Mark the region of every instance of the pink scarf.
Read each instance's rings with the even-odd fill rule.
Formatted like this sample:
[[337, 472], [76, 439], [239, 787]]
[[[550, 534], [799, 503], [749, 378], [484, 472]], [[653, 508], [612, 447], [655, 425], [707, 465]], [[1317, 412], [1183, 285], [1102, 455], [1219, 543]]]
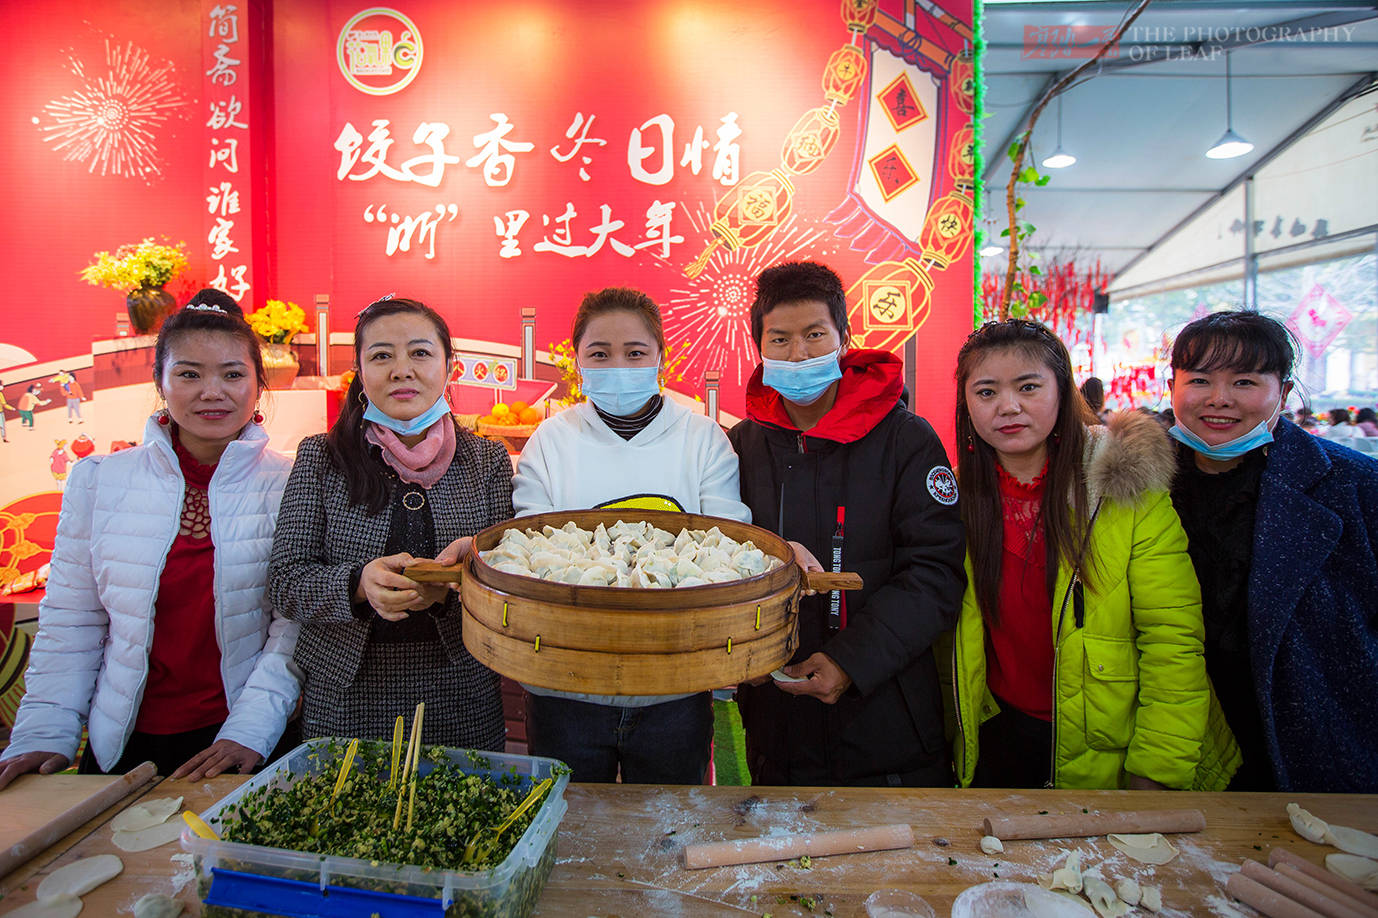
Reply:
[[393, 431], [371, 422], [366, 425], [365, 440], [380, 447], [384, 461], [395, 471], [402, 480], [428, 489], [440, 480], [452, 462], [457, 447], [453, 420], [447, 415], [429, 428], [422, 440], [412, 447], [405, 445]]

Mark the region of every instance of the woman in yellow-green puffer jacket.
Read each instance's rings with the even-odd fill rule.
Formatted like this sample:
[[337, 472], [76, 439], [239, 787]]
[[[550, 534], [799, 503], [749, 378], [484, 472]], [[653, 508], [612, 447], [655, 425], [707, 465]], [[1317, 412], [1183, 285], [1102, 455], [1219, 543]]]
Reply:
[[1239, 751], [1205, 674], [1200, 596], [1183, 531], [1167, 491], [1175, 467], [1172, 450], [1161, 426], [1148, 414], [1125, 412], [1099, 428], [1074, 385], [1067, 348], [1039, 323], [1013, 320], [985, 325], [968, 339], [958, 358], [959, 478], [968, 543], [968, 585], [953, 641], [954, 755], [960, 785], [1222, 790], [1240, 763]]

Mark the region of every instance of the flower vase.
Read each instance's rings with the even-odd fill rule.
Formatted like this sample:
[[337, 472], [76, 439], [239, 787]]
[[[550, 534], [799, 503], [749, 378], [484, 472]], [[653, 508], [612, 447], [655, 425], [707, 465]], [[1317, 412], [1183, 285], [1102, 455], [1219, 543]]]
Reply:
[[269, 389], [290, 389], [299, 371], [299, 362], [289, 344], [269, 342], [263, 345], [262, 353], [266, 383]]
[[175, 308], [175, 298], [160, 286], [144, 286], [128, 293], [126, 297], [127, 310], [135, 333], [141, 335], [151, 334], [157, 331], [163, 321]]

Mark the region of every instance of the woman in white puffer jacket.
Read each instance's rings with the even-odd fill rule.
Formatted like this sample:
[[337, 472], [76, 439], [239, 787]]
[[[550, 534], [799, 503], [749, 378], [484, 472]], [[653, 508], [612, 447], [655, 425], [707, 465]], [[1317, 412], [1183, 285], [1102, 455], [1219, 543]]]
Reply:
[[82, 772], [119, 772], [151, 759], [162, 773], [199, 779], [230, 770], [251, 771], [275, 748], [300, 691], [291, 659], [298, 627], [270, 610], [265, 595], [267, 565], [280, 498], [291, 464], [269, 448], [255, 404], [263, 389], [263, 367], [257, 340], [232, 299], [208, 289], [163, 325], [155, 349], [154, 382], [167, 407], [149, 420], [141, 447], [78, 462], [67, 485], [23, 700], [0, 768], [0, 788], [24, 772], [52, 773], [74, 760], [85, 721], [90, 735]]

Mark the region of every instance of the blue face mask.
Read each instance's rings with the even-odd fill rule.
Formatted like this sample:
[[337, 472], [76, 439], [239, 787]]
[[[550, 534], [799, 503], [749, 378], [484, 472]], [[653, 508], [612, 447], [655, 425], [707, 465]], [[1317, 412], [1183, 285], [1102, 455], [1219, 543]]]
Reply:
[[398, 420], [384, 413], [369, 400], [362, 418], [387, 428], [402, 436], [408, 436], [424, 432], [436, 422], [450, 413], [450, 408], [443, 395], [422, 415], [408, 421]]
[[[1213, 446], [1208, 444], [1200, 437], [1177, 422], [1168, 431], [1169, 436], [1200, 454], [1217, 461], [1224, 461], [1237, 458], [1259, 447], [1272, 443], [1274, 439], [1270, 424], [1275, 422], [1277, 415], [1273, 416], [1260, 422], [1256, 427], [1241, 437]], [[1280, 401], [1278, 408], [1280, 413], [1281, 407]]]
[[632, 415], [659, 392], [659, 366], [627, 367], [580, 368], [582, 379], [580, 389], [598, 409], [607, 414], [622, 417]]
[[831, 353], [800, 361], [775, 360], [763, 357], [763, 383], [777, 392], [785, 399], [794, 404], [807, 406], [818, 400], [834, 382], [840, 379], [842, 375], [839, 363], [840, 347]]

